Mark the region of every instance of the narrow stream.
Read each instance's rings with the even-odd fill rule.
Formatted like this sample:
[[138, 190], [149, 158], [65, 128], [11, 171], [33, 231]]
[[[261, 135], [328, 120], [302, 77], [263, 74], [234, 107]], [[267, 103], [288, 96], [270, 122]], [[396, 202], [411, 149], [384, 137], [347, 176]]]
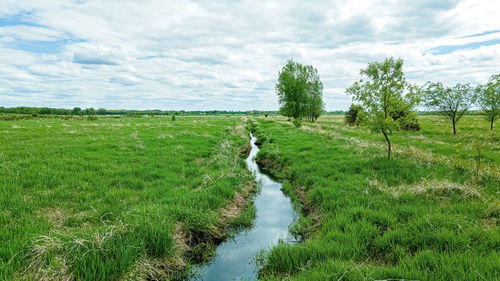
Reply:
[[253, 228], [242, 232], [236, 235], [233, 239], [229, 239], [218, 246], [214, 260], [209, 263], [198, 268], [196, 276], [192, 280], [214, 281], [237, 280], [256, 280], [258, 276], [258, 269], [255, 260], [256, 255], [263, 249], [267, 249], [272, 246], [277, 244], [279, 240], [291, 242], [296, 242], [295, 238], [288, 232], [288, 228], [294, 220], [296, 214], [293, 209], [291, 200], [282, 193], [281, 188], [281, 183], [274, 181], [266, 175], [261, 173], [255, 159], [259, 149], [255, 144], [256, 138], [251, 134], [251, 151], [246, 160], [248, 168], [252, 173], [256, 181], [261, 187], [261, 191], [255, 196], [254, 201], [256, 209], [256, 217]]

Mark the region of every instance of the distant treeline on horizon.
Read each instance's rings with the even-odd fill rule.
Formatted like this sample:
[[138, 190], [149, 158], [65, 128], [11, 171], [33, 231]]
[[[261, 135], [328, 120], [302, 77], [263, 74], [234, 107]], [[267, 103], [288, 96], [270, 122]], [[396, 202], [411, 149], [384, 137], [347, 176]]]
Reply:
[[[76, 107], [72, 109], [54, 108], [44, 107], [0, 107], [0, 113], [9, 114], [20, 114], [43, 115], [229, 115], [266, 115], [264, 114], [273, 115], [278, 115], [280, 111], [257, 111], [259, 110], [241, 111], [211, 110], [207, 111], [161, 110], [127, 110], [121, 109], [117, 110], [113, 110], [101, 108], [98, 109], [90, 108], [83, 109], [79, 107]], [[325, 112], [325, 114], [336, 114], [340, 115], [346, 113], [340, 110], [338, 111]]]
[[[27, 114], [35, 116], [38, 115], [105, 115], [126, 116], [163, 115], [242, 115], [279, 115], [279, 111], [259, 111], [255, 110], [245, 111], [236, 111], [214, 110], [205, 111], [163, 110], [127, 110], [121, 109], [117, 110], [113, 110], [101, 108], [98, 109], [90, 108], [83, 109], [79, 107], [76, 107], [72, 109], [56, 108], [42, 107], [22, 107], [0, 107], [0, 114]], [[326, 115], [342, 115], [346, 113], [346, 111], [338, 110], [336, 111], [327, 111], [323, 113]], [[418, 114], [425, 115], [439, 114], [437, 111], [418, 111]], [[478, 110], [472, 110], [467, 113], [473, 115], [479, 114], [482, 112]]]

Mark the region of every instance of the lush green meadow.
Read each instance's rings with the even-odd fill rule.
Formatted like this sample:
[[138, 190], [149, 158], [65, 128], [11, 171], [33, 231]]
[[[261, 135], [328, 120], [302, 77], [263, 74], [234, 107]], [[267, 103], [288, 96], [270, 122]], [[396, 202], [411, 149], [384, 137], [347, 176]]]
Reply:
[[233, 202], [235, 197], [247, 196], [253, 187], [252, 180], [240, 155], [240, 148], [245, 147], [249, 139], [244, 127], [244, 117], [179, 117], [174, 121], [167, 117], [125, 118], [99, 118], [95, 120], [84, 118], [31, 118], [20, 120], [7, 116], [10, 121], [0, 121], [0, 280], [124, 280], [174, 278], [189, 269], [189, 264], [212, 252], [214, 245], [226, 235], [228, 226], [249, 223], [251, 219], [251, 208], [241, 216], [237, 209], [241, 207], [241, 203]]
[[[254, 209], [249, 204], [254, 184], [241, 156], [246, 152], [248, 137], [245, 125], [252, 127], [262, 145], [258, 160], [262, 167], [284, 182], [283, 187], [303, 214], [292, 230], [304, 238], [298, 245], [281, 244], [260, 256], [262, 280], [380, 280], [399, 279], [422, 280], [495, 280], [500, 274], [500, 186], [500, 137], [497, 129], [490, 131], [487, 122], [476, 116], [467, 116], [458, 124], [456, 137], [452, 134], [450, 124], [437, 116], [420, 116], [422, 130], [415, 132], [397, 132], [392, 135], [393, 159], [386, 160], [384, 137], [365, 128], [344, 125], [343, 116], [324, 116], [314, 123], [305, 122], [299, 129], [282, 117], [177, 117], [175, 121], [168, 117], [118, 118], [105, 117], [94, 120], [82, 117], [46, 118], [6, 116], [0, 123], [0, 273], [0, 280], [135, 280], [178, 279], [187, 276], [191, 264], [211, 255], [216, 244], [226, 237], [231, 226], [251, 225]], [[478, 170], [478, 147], [481, 156]]]
[[[422, 130], [418, 132], [398, 132], [390, 137], [394, 146], [393, 159], [387, 161], [385, 140], [381, 133], [372, 133], [364, 127], [352, 127], [345, 125], [341, 116], [324, 116], [315, 123], [305, 123], [299, 130], [284, 118], [259, 118], [257, 132], [263, 144], [257, 161], [284, 182], [284, 187], [305, 215], [293, 229], [305, 237], [304, 241], [297, 245], [282, 244], [263, 254], [261, 277], [267, 280], [400, 280], [497, 280], [500, 275], [500, 197], [500, 137], [497, 129], [490, 131], [487, 122], [479, 117], [466, 116], [459, 124], [457, 136], [453, 135], [449, 123], [437, 116], [421, 116]], [[477, 147], [481, 147], [481, 163], [477, 173]]]

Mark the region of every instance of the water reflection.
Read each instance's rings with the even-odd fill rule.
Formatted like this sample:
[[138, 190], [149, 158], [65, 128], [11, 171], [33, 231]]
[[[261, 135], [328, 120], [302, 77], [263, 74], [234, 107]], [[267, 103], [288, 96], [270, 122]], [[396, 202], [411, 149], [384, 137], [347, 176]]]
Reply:
[[295, 242], [295, 238], [289, 234], [288, 228], [293, 221], [296, 215], [293, 209], [290, 199], [283, 194], [281, 190], [281, 183], [276, 182], [267, 176], [261, 173], [254, 158], [260, 149], [255, 145], [256, 138], [251, 135], [251, 144], [252, 148], [250, 153], [246, 160], [248, 168], [252, 173], [257, 183], [261, 184], [261, 192], [255, 196], [254, 202], [256, 209], [256, 217], [253, 228], [249, 230], [243, 231], [235, 237], [226, 241], [219, 246], [216, 251], [216, 256], [212, 262], [197, 269], [198, 273], [192, 280], [216, 281], [231, 280], [257, 280], [258, 269], [255, 263], [255, 257], [262, 249], [266, 249], [276, 244], [280, 240]]

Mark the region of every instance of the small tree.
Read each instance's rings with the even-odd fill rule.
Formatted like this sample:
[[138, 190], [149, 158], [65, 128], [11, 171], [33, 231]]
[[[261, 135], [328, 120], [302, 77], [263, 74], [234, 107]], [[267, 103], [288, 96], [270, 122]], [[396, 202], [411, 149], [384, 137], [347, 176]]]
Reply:
[[84, 110], [83, 109], [83, 114], [86, 115], [95, 115], [96, 113], [95, 109], [91, 107], [92, 108], [88, 108]]
[[478, 103], [482, 109], [485, 116], [488, 121], [490, 121], [490, 128], [492, 131], [495, 119], [500, 113], [500, 74], [495, 74], [497, 75], [492, 75], [488, 81], [485, 85], [479, 85], [476, 89], [477, 99]]
[[389, 160], [391, 156], [391, 143], [389, 137], [392, 131], [399, 129], [400, 125], [391, 117], [391, 112], [404, 110], [408, 111], [413, 110], [420, 100], [418, 88], [406, 82], [403, 71], [403, 59], [388, 58], [383, 62], [377, 62], [369, 63], [366, 69], [361, 69], [360, 75], [366, 77], [366, 80], [361, 79], [359, 82], [355, 82], [352, 87], [346, 89], [347, 93], [353, 96], [353, 100], [360, 102], [366, 110], [369, 123], [372, 130], [381, 132], [384, 135], [388, 148], [387, 156]]
[[75, 107], [71, 112], [72, 115], [82, 115], [83, 113], [82, 109], [79, 107]]
[[439, 113], [447, 117], [451, 120], [453, 128], [453, 134], [456, 134], [456, 125], [474, 103], [476, 99], [476, 96], [473, 88], [468, 84], [462, 84], [458, 83], [452, 87], [443, 86], [441, 82], [435, 83], [428, 82], [425, 86], [425, 103], [428, 108], [438, 110]]
[[279, 74], [278, 81], [275, 86], [275, 89], [279, 99], [280, 109], [280, 113], [285, 116], [299, 119], [306, 118], [311, 121], [316, 120], [321, 114], [323, 110], [323, 102], [322, 98], [323, 86], [316, 69], [310, 65], [304, 65], [290, 60], [282, 69]]

